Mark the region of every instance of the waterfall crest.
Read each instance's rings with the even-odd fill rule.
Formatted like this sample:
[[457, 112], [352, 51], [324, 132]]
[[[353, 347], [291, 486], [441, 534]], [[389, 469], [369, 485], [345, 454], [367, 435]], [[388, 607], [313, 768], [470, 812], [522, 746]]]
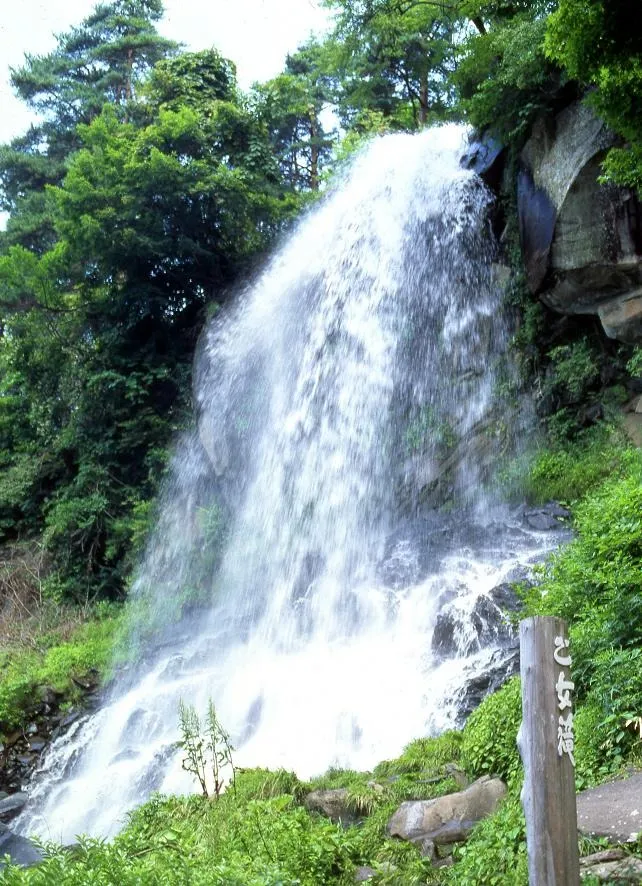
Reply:
[[[477, 601], [534, 555], [542, 542], [498, 514], [482, 487], [499, 445], [498, 424], [492, 410], [497, 365], [509, 335], [492, 269], [493, 243], [487, 219], [490, 197], [481, 180], [459, 165], [466, 137], [463, 128], [448, 126], [418, 134], [379, 138], [358, 156], [342, 184], [303, 220], [253, 284], [204, 332], [196, 375], [197, 429], [180, 443], [158, 525], [132, 593], [132, 624], [127, 642], [142, 658], [121, 674], [102, 709], [79, 723], [50, 750], [19, 829], [68, 842], [80, 831], [107, 836], [121, 827], [124, 814], [153, 791], [191, 790], [176, 748], [179, 698], [204, 710], [210, 696], [235, 743], [239, 765], [284, 766], [305, 777], [332, 765], [368, 768], [416, 737], [454, 725], [464, 682], [497, 658], [500, 640], [483, 638], [471, 615]], [[435, 625], [447, 610], [454, 626], [450, 652], [434, 642]], [[446, 499], [452, 507], [447, 514], [436, 507]]]

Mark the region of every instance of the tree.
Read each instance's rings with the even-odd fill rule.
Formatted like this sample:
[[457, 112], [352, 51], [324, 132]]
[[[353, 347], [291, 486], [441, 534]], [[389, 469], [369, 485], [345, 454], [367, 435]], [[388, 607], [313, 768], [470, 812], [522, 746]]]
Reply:
[[329, 108], [333, 98], [332, 85], [324, 67], [323, 49], [315, 40], [309, 42], [287, 57], [284, 72], [266, 83], [254, 87], [253, 100], [256, 112], [266, 123], [273, 149], [279, 160], [281, 171], [286, 181], [296, 190], [318, 191], [322, 171], [330, 156], [335, 134], [325, 131], [322, 120], [323, 110]]
[[552, 111], [566, 87], [567, 79], [555, 64], [546, 58], [544, 50], [544, 39], [547, 23], [548, 2], [523, 2], [514, 4], [500, 3], [494, 5], [494, 9], [482, 8], [486, 28], [484, 33], [472, 33], [459, 45], [457, 67], [452, 78], [457, 90], [460, 108], [471, 123], [478, 129], [490, 131], [503, 142], [516, 150], [520, 150], [535, 117]]
[[458, 18], [457, 10], [447, 3], [413, 2], [409, 0], [326, 0], [326, 5], [337, 12], [336, 26], [332, 39], [334, 45], [333, 62], [341, 76], [343, 94], [340, 104], [342, 123], [350, 125], [362, 110], [377, 111], [395, 119], [399, 127], [412, 128], [443, 116], [450, 102], [449, 73], [453, 70], [454, 58], [453, 36]]
[[0, 245], [19, 243], [33, 249], [47, 249], [55, 240], [44, 190], [47, 184], [59, 184], [65, 174], [67, 158], [79, 147], [77, 125], [89, 122], [97, 116], [106, 102], [124, 108], [135, 97], [137, 89], [156, 62], [176, 50], [176, 44], [156, 33], [155, 24], [162, 16], [162, 0], [113, 0], [96, 6], [92, 14], [77, 27], [58, 37], [57, 49], [45, 56], [26, 56], [25, 65], [11, 71], [11, 82], [17, 94], [41, 119], [27, 134], [0, 148], [0, 208], [10, 213], [7, 231], [0, 240]]
[[[42, 540], [58, 566], [50, 587], [58, 593], [78, 597], [121, 594], [131, 555], [131, 540], [138, 533], [158, 484], [170, 437], [185, 420], [193, 351], [208, 302], [223, 300], [230, 286], [247, 271], [299, 205], [284, 183], [264, 125], [241, 104], [231, 64], [214, 51], [162, 59], [126, 107], [107, 105], [90, 122], [76, 126], [77, 149], [68, 159], [62, 183], [44, 187], [54, 243], [46, 249], [7, 244], [0, 260], [0, 286], [6, 315], [0, 357], [5, 373], [0, 392], [0, 458], [12, 482], [0, 487], [0, 525], [6, 539], [42, 530]], [[20, 401], [30, 404], [16, 440], [12, 428]]]

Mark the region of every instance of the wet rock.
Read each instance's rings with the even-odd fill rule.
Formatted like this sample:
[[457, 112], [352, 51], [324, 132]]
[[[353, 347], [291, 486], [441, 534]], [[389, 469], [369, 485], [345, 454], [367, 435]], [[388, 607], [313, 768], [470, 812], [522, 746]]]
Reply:
[[511, 677], [520, 672], [519, 648], [507, 652], [500, 650], [494, 654], [489, 664], [482, 673], [471, 677], [464, 682], [458, 705], [457, 724], [461, 726], [469, 715], [476, 709], [486, 696], [496, 691]]
[[30, 740], [29, 745], [30, 750], [35, 753], [40, 753], [45, 747], [47, 743], [44, 739], [38, 737]]
[[458, 645], [457, 640], [457, 621], [453, 613], [447, 612], [441, 612], [436, 619], [431, 645], [433, 651], [437, 656], [446, 657], [454, 656], [457, 652]]
[[470, 612], [457, 609], [456, 602], [437, 616], [431, 645], [434, 653], [440, 657], [448, 657], [458, 655], [467, 656], [490, 644], [508, 645], [514, 641], [514, 632], [498, 605], [488, 596], [480, 594]]
[[416, 546], [409, 539], [401, 539], [394, 544], [379, 568], [379, 575], [383, 583], [388, 587], [395, 590], [404, 589], [418, 582], [422, 571]]
[[407, 801], [401, 804], [388, 823], [387, 830], [389, 835], [416, 843], [422, 843], [427, 840], [431, 841], [435, 846], [464, 841], [477, 822], [494, 813], [507, 792], [506, 786], [500, 779], [484, 776], [463, 791], [431, 800]]
[[558, 529], [565, 525], [564, 521], [570, 518], [570, 512], [555, 502], [550, 502], [540, 507], [528, 509], [524, 511], [524, 520], [530, 528], [540, 531], [546, 531]]
[[[12, 833], [9, 828], [4, 825], [0, 824], [0, 858], [5, 855], [9, 855], [13, 863], [18, 865], [27, 866], [40, 862], [43, 857], [42, 851], [26, 838]], [[0, 871], [4, 865], [0, 860]]]
[[80, 711], [71, 711], [61, 719], [59, 726], [64, 731], [76, 722], [81, 716]]
[[630, 343], [638, 343], [642, 337], [642, 287], [630, 288], [626, 293], [611, 299], [597, 308], [597, 312], [605, 332], [609, 338]]
[[307, 810], [321, 813], [335, 822], [345, 824], [354, 824], [358, 818], [348, 805], [349, 791], [344, 788], [311, 791], [304, 799], [304, 805]]
[[41, 686], [38, 691], [38, 696], [42, 702], [51, 706], [57, 705], [63, 696], [63, 694], [58, 692], [50, 686]]
[[524, 257], [527, 280], [530, 290], [534, 293], [538, 291], [546, 276], [548, 269], [550, 250], [554, 234], [557, 215], [555, 206], [544, 189], [536, 186], [530, 171], [524, 169], [518, 174], [517, 185], [517, 193], [520, 236]]
[[500, 183], [504, 166], [505, 148], [500, 142], [486, 134], [484, 136], [471, 142], [468, 149], [462, 158], [461, 163], [462, 167], [474, 171], [477, 175], [481, 176], [492, 189], [497, 189]]
[[489, 596], [495, 606], [503, 612], [514, 612], [519, 610], [522, 604], [514, 589], [512, 582], [504, 582], [491, 589]]
[[0, 801], [0, 821], [5, 822], [9, 821], [18, 815], [22, 810], [26, 804], [28, 799], [28, 794], [21, 792], [17, 792]]

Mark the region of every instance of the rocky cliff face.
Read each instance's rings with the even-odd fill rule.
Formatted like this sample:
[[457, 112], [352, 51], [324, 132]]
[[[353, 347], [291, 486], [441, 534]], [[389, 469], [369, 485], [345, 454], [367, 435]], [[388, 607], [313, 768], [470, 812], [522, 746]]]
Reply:
[[602, 158], [616, 139], [586, 104], [574, 103], [552, 118], [537, 124], [522, 152], [518, 183], [518, 210], [521, 239], [529, 288], [549, 307], [562, 314], [597, 314], [608, 337], [627, 342], [642, 342], [642, 206], [632, 191], [603, 184], [599, 181]]

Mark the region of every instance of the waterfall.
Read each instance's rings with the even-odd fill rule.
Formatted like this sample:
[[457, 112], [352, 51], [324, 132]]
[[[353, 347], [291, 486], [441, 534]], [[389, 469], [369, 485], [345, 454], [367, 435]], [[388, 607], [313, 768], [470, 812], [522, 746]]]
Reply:
[[[50, 749], [18, 826], [23, 832], [70, 842], [80, 832], [109, 836], [121, 827], [126, 812], [154, 791], [193, 790], [176, 747], [180, 698], [204, 712], [210, 697], [235, 744], [238, 765], [284, 766], [305, 777], [335, 765], [364, 768], [399, 752], [407, 741], [455, 724], [464, 684], [503, 654], [500, 634], [481, 628], [478, 601], [536, 555], [544, 542], [515, 523], [488, 493], [488, 476], [502, 442], [502, 417], [493, 410], [494, 389], [509, 333], [492, 267], [494, 246], [488, 223], [489, 194], [480, 179], [460, 166], [466, 132], [448, 125], [416, 135], [393, 135], [373, 141], [355, 160], [342, 183], [303, 219], [260, 275], [207, 328], [198, 346], [195, 429], [179, 444], [158, 524], [132, 592], [127, 646], [137, 657], [122, 670], [100, 711], [81, 720]], [[448, 650], [435, 641], [435, 628], [447, 613], [452, 635]]]

